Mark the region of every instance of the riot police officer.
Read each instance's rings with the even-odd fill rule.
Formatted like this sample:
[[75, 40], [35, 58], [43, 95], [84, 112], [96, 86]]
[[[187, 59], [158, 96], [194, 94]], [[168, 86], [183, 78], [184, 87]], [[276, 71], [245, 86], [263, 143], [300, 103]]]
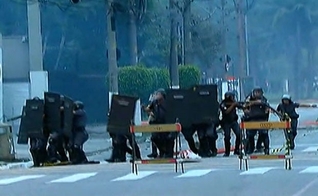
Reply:
[[75, 164], [84, 163], [88, 161], [84, 151], [83, 150], [83, 144], [87, 141], [89, 137], [87, 132], [86, 129], [87, 117], [86, 112], [84, 109], [84, 105], [83, 103], [79, 101], [75, 101], [74, 104], [75, 108], [73, 114], [74, 114], [73, 121], [73, 128], [72, 133], [73, 131], [73, 137], [71, 141], [69, 142], [69, 146], [71, 150], [70, 159], [73, 164]]
[[[165, 124], [166, 122], [165, 116], [166, 114], [165, 102], [166, 94], [164, 89], [158, 89], [156, 95], [156, 99], [149, 104], [145, 109], [144, 107], [145, 110], [153, 119], [151, 123], [154, 124]], [[174, 133], [153, 133], [151, 139], [157, 147], [159, 151], [159, 157], [164, 158], [162, 157], [168, 158], [173, 157], [173, 151], [175, 135]]]
[[303, 107], [317, 107], [317, 105], [313, 104], [314, 105], [305, 104], [301, 104], [293, 102], [290, 95], [286, 94], [285, 93], [282, 97], [281, 103], [279, 105], [278, 104], [277, 111], [283, 114], [285, 113], [288, 115], [291, 120], [291, 132], [289, 136], [288, 136], [291, 142], [291, 144], [290, 148], [293, 150], [295, 147], [295, 143], [294, 141], [297, 134], [297, 130], [299, 114], [297, 114], [296, 109], [296, 108]]
[[[48, 138], [48, 132], [47, 130], [42, 128], [43, 134], [41, 137], [36, 136], [38, 137], [31, 136], [29, 137], [30, 147], [29, 151], [30, 151], [33, 161], [34, 167], [38, 167], [45, 163], [47, 161], [48, 157], [47, 151], [46, 149]], [[35, 100], [40, 101], [42, 100], [38, 97], [35, 97], [31, 100]]]
[[64, 162], [68, 161], [68, 156], [67, 158], [66, 152], [64, 146], [64, 142], [63, 127], [64, 123], [63, 119], [64, 112], [63, 114], [64, 107], [64, 103], [62, 99], [61, 108], [60, 106], [61, 116], [61, 123], [60, 130], [51, 130], [50, 133], [51, 133], [48, 140], [49, 146], [48, 145], [48, 150], [49, 162], [54, 163], [58, 161]]
[[231, 136], [231, 131], [232, 129], [234, 133], [236, 138], [235, 143], [235, 148], [234, 153], [235, 155], [239, 155], [239, 151], [240, 139], [241, 137], [239, 125], [237, 121], [238, 119], [236, 108], [240, 106], [235, 100], [235, 95], [234, 93], [229, 91], [225, 93], [225, 96], [220, 105], [220, 108], [222, 112], [221, 126], [222, 126], [224, 133], [224, 138], [225, 152], [224, 157], [228, 157], [230, 154], [231, 142], [230, 144]]
[[[147, 155], [147, 157], [152, 158], [157, 158], [158, 156], [158, 150], [154, 142], [151, 141], [151, 154]], [[150, 104], [155, 100], [156, 96], [156, 93], [158, 92], [155, 92], [150, 96], [149, 100], [149, 104]], [[148, 123], [151, 124], [152, 124], [153, 119], [154, 120], [152, 116], [150, 115], [148, 119]]]
[[[258, 87], [257, 87], [253, 89], [251, 96], [247, 97], [246, 102], [248, 102], [249, 107], [244, 110], [244, 116], [243, 120], [246, 121], [268, 121], [269, 115], [269, 108], [267, 107], [268, 101], [267, 103], [267, 99], [264, 98], [262, 88]], [[254, 152], [255, 148], [255, 143], [254, 138], [256, 134], [257, 131], [258, 131], [259, 135], [259, 139], [264, 143], [264, 153], [268, 155], [269, 153], [269, 139], [268, 130], [264, 129], [260, 130], [248, 130], [247, 131], [248, 142], [246, 146], [248, 154], [252, 154]]]

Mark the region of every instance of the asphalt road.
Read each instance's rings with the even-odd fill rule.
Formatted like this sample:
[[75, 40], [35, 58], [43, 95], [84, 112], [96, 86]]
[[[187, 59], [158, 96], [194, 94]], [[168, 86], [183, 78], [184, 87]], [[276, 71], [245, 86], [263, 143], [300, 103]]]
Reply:
[[[139, 165], [140, 170], [139, 175], [131, 174], [129, 163], [115, 164], [86, 165], [74, 166], [66, 166], [26, 169], [6, 170], [0, 171], [0, 195], [3, 196], [55, 196], [59, 195], [80, 196], [120, 196], [124, 195], [131, 196], [157, 196], [168, 195], [181, 196], [194, 195], [198, 196], [213, 195], [249, 196], [253, 195], [262, 196], [274, 195], [285, 196], [316, 196], [318, 191], [318, 144], [317, 140], [318, 136], [318, 130], [314, 131], [299, 131], [296, 141], [296, 148], [293, 153], [294, 157], [292, 170], [284, 170], [284, 160], [253, 160], [249, 161], [250, 170], [246, 171], [238, 169], [239, 162], [237, 157], [233, 156], [224, 159], [221, 155], [215, 158], [203, 159], [197, 163], [189, 163], [185, 165], [185, 173], [174, 173], [174, 165]], [[271, 140], [271, 148], [278, 148], [282, 146], [283, 142], [283, 134], [276, 131], [270, 132]], [[303, 119], [313, 119], [318, 112], [302, 112]], [[108, 158], [103, 155], [102, 158]], [[146, 151], [142, 154], [146, 155]]]
[[[262, 160], [249, 162], [250, 167], [249, 171], [239, 170], [237, 157], [233, 156], [226, 158], [220, 157], [204, 159], [197, 163], [189, 163], [185, 165], [185, 173], [174, 173], [174, 165], [139, 165], [139, 175], [131, 174], [129, 163], [115, 164], [86, 165], [53, 167], [13, 170], [6, 170], [0, 171], [0, 187], [1, 195], [8, 196], [26, 195], [29, 196], [54, 196], [58, 195], [81, 196], [85, 196], [126, 195], [131, 196], [136, 195], [140, 196], [155, 195], [178, 195], [182, 196], [189, 195], [234, 195], [245, 196], [256, 195], [260, 196], [264, 195], [297, 196], [313, 196], [317, 195], [318, 187], [318, 154], [317, 152], [318, 144], [312, 143], [298, 143], [297, 148], [293, 153], [294, 157], [292, 170], [284, 170], [284, 160], [274, 160], [268, 161]], [[315, 137], [308, 137], [313, 141]], [[317, 136], [316, 133], [311, 136]]]

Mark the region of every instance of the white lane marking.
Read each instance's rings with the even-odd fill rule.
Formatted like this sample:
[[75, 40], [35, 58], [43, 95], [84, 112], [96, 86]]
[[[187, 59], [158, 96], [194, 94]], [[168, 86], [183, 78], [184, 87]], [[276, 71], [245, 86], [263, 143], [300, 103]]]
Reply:
[[301, 151], [304, 152], [317, 152], [318, 148], [318, 146], [311, 146], [313, 147], [309, 147]]
[[66, 177], [54, 180], [49, 182], [50, 183], [70, 183], [85, 179], [96, 175], [98, 173], [96, 172], [92, 173], [80, 173]]
[[22, 181], [27, 180], [35, 179], [40, 178], [46, 176], [44, 175], [24, 175], [26, 176], [21, 176], [12, 178], [2, 179], [0, 181], [0, 185], [6, 185]]
[[183, 178], [194, 177], [198, 177], [203, 176], [213, 171], [214, 171], [216, 170], [208, 169], [204, 169], [200, 170], [192, 170], [188, 171], [185, 173], [175, 177], [176, 178]]
[[318, 166], [313, 166], [309, 167], [299, 172], [300, 173], [318, 173]]
[[259, 167], [261, 168], [256, 168], [250, 169], [247, 171], [241, 172], [240, 175], [252, 175], [263, 174], [271, 170], [271, 169], [275, 169], [272, 167]]
[[137, 175], [132, 173], [126, 175], [112, 180], [113, 181], [123, 181], [134, 180], [138, 180], [144, 178], [153, 174], [157, 172], [155, 171], [139, 171]]
[[100, 161], [99, 165], [100, 164], [109, 164], [109, 162], [105, 161]]

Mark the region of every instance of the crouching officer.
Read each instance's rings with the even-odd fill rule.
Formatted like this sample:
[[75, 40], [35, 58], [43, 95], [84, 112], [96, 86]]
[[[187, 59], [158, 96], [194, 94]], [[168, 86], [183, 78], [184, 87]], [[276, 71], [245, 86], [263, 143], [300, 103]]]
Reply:
[[[38, 167], [47, 162], [48, 156], [46, 148], [48, 139], [48, 131], [42, 127], [43, 134], [41, 137], [37, 137], [31, 136], [29, 139], [30, 144], [30, 148], [29, 150], [33, 160], [34, 166], [34, 167]], [[34, 97], [33, 100], [38, 100], [39, 102], [40, 98], [38, 97]]]
[[66, 152], [64, 148], [64, 134], [62, 133], [63, 129], [63, 123], [64, 125], [63, 118], [64, 113], [63, 110], [64, 110], [63, 105], [64, 105], [63, 101], [62, 101], [60, 109], [61, 113], [61, 123], [60, 130], [53, 130], [49, 137], [48, 142], [49, 143], [48, 150], [49, 162], [54, 163], [58, 161], [64, 162], [68, 161], [68, 156], [67, 158]]
[[[268, 104], [267, 100], [263, 98], [263, 92], [262, 88], [258, 87], [253, 89], [251, 96], [249, 96], [246, 100], [247, 103], [248, 101], [248, 106], [244, 111], [244, 121], [268, 121], [269, 115], [269, 109], [266, 105]], [[269, 139], [268, 130], [264, 129], [261, 130], [248, 130], [247, 131], [248, 142], [247, 145], [247, 152], [248, 154], [252, 154], [254, 152], [255, 148], [255, 143], [254, 138], [257, 132], [258, 131], [259, 135], [259, 140], [263, 142], [264, 144], [264, 152], [267, 156], [269, 153]]]
[[317, 105], [313, 104], [302, 104], [293, 102], [290, 95], [286, 94], [284, 94], [281, 101], [283, 101], [278, 105], [277, 110], [277, 111], [283, 114], [287, 114], [291, 120], [291, 132], [289, 136], [290, 142], [291, 140], [291, 144], [290, 148], [293, 150], [295, 147], [295, 143], [294, 141], [297, 134], [297, 130], [299, 114], [297, 114], [296, 109], [296, 108], [303, 107], [317, 107]]
[[[153, 118], [151, 122], [151, 124], [164, 124], [166, 123], [165, 116], [166, 111], [165, 100], [166, 95], [164, 89], [158, 89], [156, 94], [156, 98], [145, 108], [144, 109], [148, 114], [150, 116]], [[156, 145], [159, 151], [159, 157], [161, 158], [166, 157], [173, 157], [173, 153], [174, 141], [175, 134], [173, 133], [152, 133], [152, 137], [151, 138], [152, 142]]]
[[70, 141], [68, 145], [70, 149], [70, 161], [74, 164], [86, 163], [88, 161], [86, 157], [85, 153], [83, 150], [83, 144], [87, 141], [89, 137], [87, 132], [86, 129], [87, 117], [86, 113], [84, 109], [84, 105], [83, 103], [79, 101], [74, 101], [75, 108], [73, 112], [74, 115], [73, 120], [73, 137], [71, 141]]
[[235, 94], [232, 92], [227, 92], [226, 91], [224, 100], [221, 101], [220, 108], [222, 113], [221, 126], [224, 132], [224, 138], [225, 152], [224, 157], [228, 157], [230, 154], [231, 142], [230, 144], [231, 136], [231, 131], [232, 129], [234, 133], [236, 138], [235, 143], [235, 148], [234, 153], [235, 155], [239, 155], [239, 149], [241, 136], [240, 131], [239, 125], [237, 121], [238, 119], [236, 108], [240, 106], [235, 100]]

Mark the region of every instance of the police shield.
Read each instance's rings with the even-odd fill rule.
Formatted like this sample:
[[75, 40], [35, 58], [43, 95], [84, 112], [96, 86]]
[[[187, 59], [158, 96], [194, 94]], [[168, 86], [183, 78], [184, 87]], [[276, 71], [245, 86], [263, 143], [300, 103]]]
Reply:
[[47, 129], [50, 133], [54, 132], [58, 132], [61, 131], [61, 105], [61, 95], [56, 93], [47, 92], [44, 94], [45, 100], [45, 111], [44, 109], [45, 117], [45, 122], [44, 120], [45, 125], [45, 129]]
[[189, 128], [191, 126], [193, 117], [192, 112], [194, 108], [191, 104], [192, 96], [191, 91], [187, 89], [168, 89], [166, 92], [166, 122], [169, 123], [175, 123], [177, 119], [180, 124], [185, 128]]
[[213, 122], [218, 120], [219, 116], [218, 114], [219, 108], [219, 104], [217, 100], [217, 85], [197, 85], [192, 87], [193, 101], [191, 104], [196, 108], [192, 110], [193, 122], [194, 124], [209, 123]]
[[64, 96], [63, 101], [64, 102], [63, 105], [62, 121], [63, 121], [63, 131], [64, 135], [68, 137], [68, 138], [72, 138], [72, 133], [73, 119], [74, 103], [72, 99], [68, 97]]
[[134, 97], [118, 95], [112, 95], [111, 104], [110, 110], [108, 118], [107, 130], [109, 133], [122, 134], [128, 134], [131, 123], [134, 119], [135, 112], [136, 102], [139, 98]]
[[18, 139], [17, 143], [20, 144], [28, 144], [28, 129], [25, 128], [27, 128], [25, 124], [27, 120], [26, 119], [26, 106], [23, 106], [21, 118], [19, 129], [18, 135]]
[[[44, 105], [44, 101], [42, 100], [26, 100], [25, 112], [25, 116], [23, 118], [23, 124], [21, 121], [21, 131], [27, 130], [28, 136], [28, 137], [33, 138], [43, 138], [43, 125]], [[20, 140], [23, 140], [23, 138], [20, 138]], [[20, 137], [20, 133], [19, 136]]]

